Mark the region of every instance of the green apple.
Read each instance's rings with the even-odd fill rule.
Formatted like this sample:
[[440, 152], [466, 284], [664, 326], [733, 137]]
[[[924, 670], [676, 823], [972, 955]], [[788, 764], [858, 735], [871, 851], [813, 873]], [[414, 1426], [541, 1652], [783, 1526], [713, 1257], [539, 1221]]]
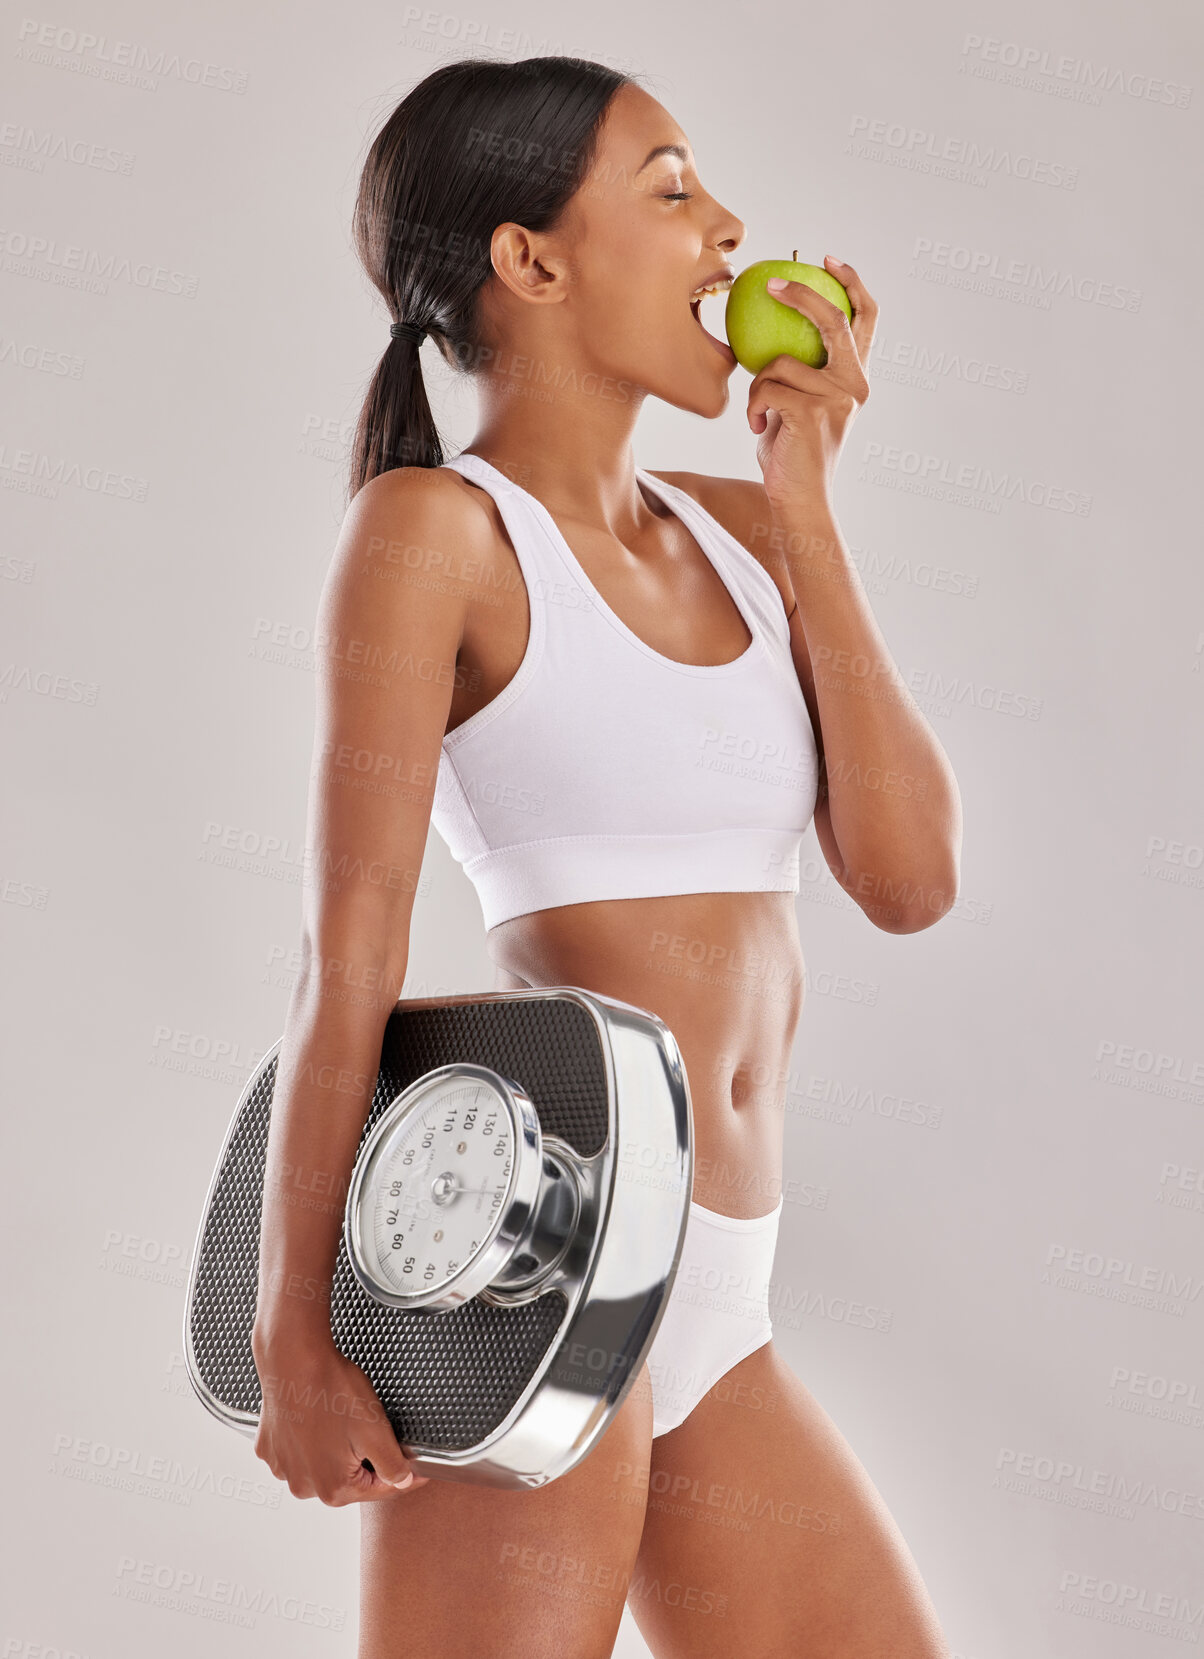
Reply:
[[766, 289], [766, 279], [776, 276], [803, 283], [842, 308], [851, 321], [852, 307], [845, 289], [824, 267], [798, 261], [796, 249], [792, 260], [763, 260], [748, 267], [736, 277], [728, 293], [724, 320], [728, 341], [740, 365], [754, 375], [779, 354], [787, 353], [813, 367], [823, 367], [828, 358], [819, 330], [811, 320]]

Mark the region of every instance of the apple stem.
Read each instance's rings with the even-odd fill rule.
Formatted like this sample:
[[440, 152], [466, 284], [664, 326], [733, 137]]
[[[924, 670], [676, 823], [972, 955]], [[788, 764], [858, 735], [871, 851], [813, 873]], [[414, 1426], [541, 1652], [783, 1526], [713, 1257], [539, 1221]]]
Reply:
[[792, 261], [797, 263], [798, 259], [798, 250], [796, 249], [792, 251]]

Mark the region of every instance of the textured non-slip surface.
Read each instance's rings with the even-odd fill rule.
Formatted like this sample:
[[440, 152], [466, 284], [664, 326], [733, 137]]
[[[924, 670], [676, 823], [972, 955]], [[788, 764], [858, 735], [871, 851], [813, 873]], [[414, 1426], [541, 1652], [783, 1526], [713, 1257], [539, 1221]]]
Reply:
[[[401, 1441], [448, 1450], [477, 1446], [504, 1419], [554, 1344], [568, 1308], [560, 1289], [515, 1307], [497, 1307], [476, 1299], [439, 1314], [386, 1308], [359, 1287], [341, 1238], [332, 1290], [332, 1330], [337, 1345], [371, 1380]], [[552, 997], [395, 1010], [386, 1027], [379, 1078], [360, 1144], [391, 1101], [417, 1078], [443, 1064], [472, 1063], [487, 1066], [521, 1085], [535, 1105], [544, 1134], [560, 1136], [585, 1158], [602, 1150], [607, 1138], [608, 1106], [604, 1056], [593, 1015], [571, 998]], [[196, 1371], [216, 1400], [230, 1408], [258, 1414], [263, 1399], [250, 1341], [256, 1303], [263, 1180], [276, 1061], [274, 1055], [261, 1066], [231, 1136], [204, 1224], [189, 1322]], [[288, 1397], [269, 1382], [281, 1407], [289, 1407]]]

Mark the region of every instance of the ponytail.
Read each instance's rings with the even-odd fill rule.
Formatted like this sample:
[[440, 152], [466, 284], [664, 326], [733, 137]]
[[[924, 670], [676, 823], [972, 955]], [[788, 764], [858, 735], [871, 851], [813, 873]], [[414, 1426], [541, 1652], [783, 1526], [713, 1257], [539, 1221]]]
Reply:
[[352, 498], [371, 477], [400, 466], [439, 467], [445, 458], [426, 391], [418, 343], [405, 337], [389, 339], [366, 393], [354, 440], [350, 489]]

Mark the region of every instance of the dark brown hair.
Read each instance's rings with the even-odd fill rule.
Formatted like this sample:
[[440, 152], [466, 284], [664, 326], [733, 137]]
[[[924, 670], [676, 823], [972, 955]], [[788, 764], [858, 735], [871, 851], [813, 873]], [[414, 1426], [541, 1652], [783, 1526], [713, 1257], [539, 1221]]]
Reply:
[[[444, 64], [417, 84], [395, 108], [371, 144], [360, 178], [353, 225], [356, 249], [367, 274], [386, 302], [391, 321], [416, 324], [436, 338], [448, 363], [469, 373], [483, 359], [477, 300], [491, 272], [490, 243], [496, 225], [510, 221], [536, 232], [553, 228], [592, 165], [603, 115], [617, 89], [636, 80], [600, 62], [552, 55], [509, 62], [475, 57]], [[356, 428], [349, 478], [349, 499], [379, 473], [403, 466], [439, 467], [445, 458], [423, 383], [418, 344], [409, 338], [388, 338], [370, 383]]]

